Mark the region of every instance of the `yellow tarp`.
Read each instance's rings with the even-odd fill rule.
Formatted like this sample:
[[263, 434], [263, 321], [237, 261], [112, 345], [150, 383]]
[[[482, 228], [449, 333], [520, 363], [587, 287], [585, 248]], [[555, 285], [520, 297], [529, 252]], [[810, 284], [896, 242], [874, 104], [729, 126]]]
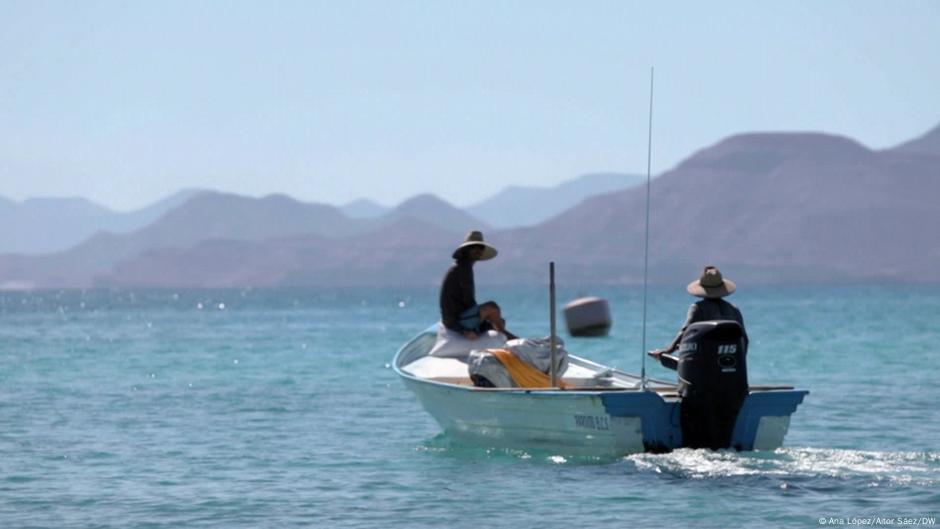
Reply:
[[[488, 349], [487, 351], [492, 354], [503, 364], [516, 384], [524, 388], [551, 388], [550, 376], [529, 365], [509, 350], [503, 349]], [[567, 386], [558, 379], [558, 387], [563, 388]]]

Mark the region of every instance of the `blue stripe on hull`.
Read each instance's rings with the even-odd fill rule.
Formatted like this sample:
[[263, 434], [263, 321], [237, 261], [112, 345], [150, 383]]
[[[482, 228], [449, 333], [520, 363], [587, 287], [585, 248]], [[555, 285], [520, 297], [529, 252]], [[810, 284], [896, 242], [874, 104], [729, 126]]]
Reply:
[[[668, 402], [654, 392], [648, 391], [639, 393], [628, 392], [606, 393], [601, 396], [606, 412], [612, 417], [640, 417], [642, 422], [644, 448], [651, 452], [662, 452], [682, 447], [682, 436], [678, 402]], [[749, 394], [740, 411], [736, 422], [731, 445], [738, 450], [753, 450], [762, 417], [789, 417], [809, 392], [800, 390], [776, 391], [757, 392]]]
[[803, 401], [808, 392], [804, 390], [788, 390], [786, 391], [778, 391], [756, 392], [749, 394], [739, 412], [732, 438], [732, 446], [739, 450], [753, 450], [761, 418], [766, 417], [790, 417]]
[[645, 450], [649, 452], [663, 452], [681, 446], [681, 430], [679, 423], [678, 407], [676, 402], [666, 402], [660, 395], [650, 391], [643, 392], [611, 392], [602, 394], [602, 401], [607, 412], [613, 417], [641, 417], [643, 432], [643, 442]]

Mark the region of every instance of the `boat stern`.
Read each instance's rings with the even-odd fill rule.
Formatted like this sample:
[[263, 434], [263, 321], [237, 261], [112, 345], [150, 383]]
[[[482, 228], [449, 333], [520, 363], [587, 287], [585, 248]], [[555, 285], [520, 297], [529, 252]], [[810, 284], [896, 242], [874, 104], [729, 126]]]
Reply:
[[788, 430], [791, 416], [809, 392], [805, 390], [770, 390], [768, 391], [752, 391], [748, 396], [740, 409], [732, 436], [732, 446], [739, 451], [758, 450], [773, 450], [782, 446], [784, 438]]
[[[738, 414], [729, 447], [739, 451], [762, 450], [773, 450], [782, 446], [789, 427], [790, 417], [809, 392], [804, 390], [781, 389], [752, 391], [745, 400]], [[678, 397], [673, 396], [666, 398], [654, 391], [641, 392], [610, 392], [602, 396], [605, 409], [612, 418], [639, 418], [642, 426], [643, 451], [657, 453], [666, 452], [683, 446], [683, 440]]]

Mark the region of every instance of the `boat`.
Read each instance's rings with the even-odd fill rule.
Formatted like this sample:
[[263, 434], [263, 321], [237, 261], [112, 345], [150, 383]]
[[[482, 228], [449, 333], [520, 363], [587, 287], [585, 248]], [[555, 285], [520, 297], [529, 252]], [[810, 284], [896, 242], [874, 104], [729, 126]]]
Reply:
[[[666, 452], [684, 446], [679, 387], [676, 383], [641, 377], [572, 354], [568, 354], [568, 367], [560, 378], [562, 387], [530, 388], [497, 388], [475, 387], [468, 373], [468, 364], [459, 358], [430, 356], [436, 340], [438, 325], [433, 325], [404, 344], [394, 356], [393, 369], [449, 437], [465, 442], [491, 447], [525, 450], [545, 450], [563, 454], [605, 457], [615, 457], [644, 452]], [[775, 449], [781, 447], [790, 424], [790, 417], [809, 392], [788, 386], [754, 386], [749, 386], [736, 417], [727, 447], [742, 451]]]
[[[677, 355], [657, 355], [664, 364], [677, 369], [678, 383], [646, 378], [645, 360], [639, 377], [568, 353], [565, 370], [557, 372], [554, 262], [549, 264], [551, 351], [549, 372], [535, 373], [541, 377], [525, 377], [547, 387], [522, 387], [521, 381], [509, 376], [510, 387], [478, 387], [471, 376], [469, 360], [474, 343], [465, 344], [467, 356], [441, 355], [435, 349], [440, 324], [431, 326], [403, 345], [393, 359], [393, 369], [449, 437], [490, 446], [524, 450], [541, 449], [563, 454], [613, 457], [644, 452], [665, 452], [682, 447], [744, 450], [773, 450], [782, 446], [792, 415], [809, 392], [788, 386], [749, 386], [746, 366], [747, 338], [743, 328], [737, 321], [718, 320], [693, 323], [684, 329]], [[649, 239], [653, 72], [651, 68], [650, 85], [650, 119], [646, 193], [646, 235], [644, 257], [643, 320], [643, 346], [645, 350]], [[597, 308], [606, 309], [607, 303], [595, 298], [588, 300], [590, 323], [601, 323], [609, 327], [609, 317]], [[506, 349], [492, 352], [495, 357], [513, 354]], [[519, 361], [518, 357], [510, 357], [504, 367]]]

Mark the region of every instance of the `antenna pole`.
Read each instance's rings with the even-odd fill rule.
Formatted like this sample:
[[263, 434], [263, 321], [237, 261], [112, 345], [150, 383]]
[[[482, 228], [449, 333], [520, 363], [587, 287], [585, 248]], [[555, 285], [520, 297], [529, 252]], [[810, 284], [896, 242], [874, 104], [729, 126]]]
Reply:
[[555, 264], [552, 260], [549, 267], [550, 282], [549, 286], [550, 308], [550, 383], [552, 388], [557, 387], [556, 358], [556, 351], [557, 347], [556, 338], [556, 310], [555, 287]]
[[651, 153], [652, 133], [653, 111], [653, 91], [654, 69], [655, 68], [651, 67], [650, 74], [650, 95], [649, 110], [648, 143], [647, 181], [646, 190], [646, 208], [644, 260], [643, 314], [642, 318], [641, 385], [642, 389], [647, 390], [646, 361], [647, 307], [648, 295], [649, 240], [650, 238], [650, 198], [651, 176]]

